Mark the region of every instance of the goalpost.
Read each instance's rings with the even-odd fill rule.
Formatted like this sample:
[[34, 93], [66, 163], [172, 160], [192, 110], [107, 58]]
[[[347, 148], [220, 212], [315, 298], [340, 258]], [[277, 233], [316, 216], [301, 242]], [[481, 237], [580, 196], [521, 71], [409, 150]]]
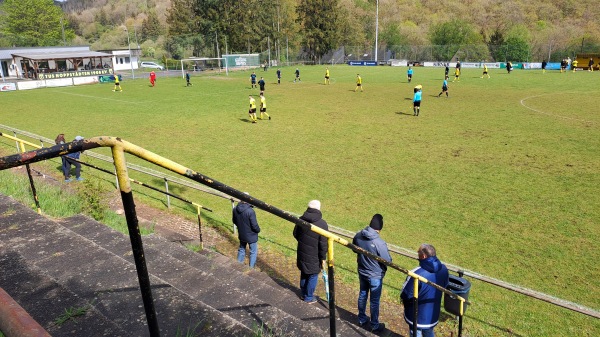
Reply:
[[227, 76], [228, 76], [228, 70], [227, 59], [223, 57], [219, 58], [205, 58], [193, 57], [189, 58], [181, 59], [181, 64], [182, 78], [185, 78], [185, 74], [186, 70], [194, 72], [201, 71], [218, 71], [219, 73], [224, 69]]

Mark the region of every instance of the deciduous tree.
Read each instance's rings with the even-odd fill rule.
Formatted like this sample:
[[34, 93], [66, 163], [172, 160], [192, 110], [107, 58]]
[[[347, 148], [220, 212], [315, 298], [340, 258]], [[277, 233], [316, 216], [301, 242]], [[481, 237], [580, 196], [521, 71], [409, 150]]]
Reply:
[[66, 18], [60, 7], [56, 6], [53, 0], [6, 0], [2, 5], [2, 12], [4, 12], [2, 19], [2, 31], [12, 45], [23, 46], [50, 46], [62, 44], [63, 37], [62, 32], [63, 23], [65, 28], [65, 40], [71, 41], [74, 37], [74, 31], [67, 26]]

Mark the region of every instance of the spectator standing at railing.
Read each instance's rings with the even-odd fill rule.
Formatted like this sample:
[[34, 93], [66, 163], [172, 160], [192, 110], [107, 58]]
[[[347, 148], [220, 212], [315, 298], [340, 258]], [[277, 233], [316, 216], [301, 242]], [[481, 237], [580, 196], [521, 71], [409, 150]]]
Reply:
[[[312, 304], [317, 302], [314, 292], [318, 282], [318, 277], [327, 254], [327, 238], [301, 226], [296, 225], [293, 232], [294, 237], [297, 241], [297, 267], [301, 272], [300, 281], [301, 299], [305, 302]], [[319, 200], [313, 200], [308, 203], [308, 208], [300, 218], [301, 219], [325, 230], [329, 230], [326, 222], [323, 218], [320, 210], [321, 204]]]
[[[81, 181], [85, 180], [80, 176], [81, 169], [81, 165], [78, 161], [80, 157], [81, 152], [77, 152], [69, 153], [64, 157], [65, 161], [63, 167], [63, 171], [65, 178], [65, 182], [71, 182], [72, 180], [70, 177], [71, 164], [75, 166], [75, 176], [77, 181]], [[84, 139], [82, 136], [76, 136], [74, 141], [80, 141]]]
[[[369, 319], [366, 313], [366, 307], [367, 299], [370, 293], [370, 328], [372, 332], [379, 332], [385, 330], [385, 324], [379, 322], [379, 307], [383, 284], [383, 280], [387, 269], [386, 265], [366, 256], [362, 254], [357, 254], [357, 259], [360, 288], [358, 299], [358, 322], [360, 326], [365, 326]], [[353, 244], [390, 262], [392, 261], [387, 245], [384, 240], [380, 238], [379, 234], [383, 227], [383, 217], [379, 214], [375, 214], [368, 226], [356, 234], [353, 239]]]
[[254, 268], [256, 263], [258, 251], [258, 233], [260, 233], [260, 228], [258, 224], [253, 206], [240, 200], [237, 206], [233, 210], [232, 221], [237, 226], [238, 230], [239, 245], [237, 258], [239, 262], [243, 264], [246, 256], [246, 246], [250, 249], [249, 265], [250, 268]]
[[[442, 292], [430, 285], [420, 282], [418, 288], [418, 308], [417, 329], [417, 336], [413, 336], [413, 325], [415, 321], [414, 314], [414, 279], [408, 276], [403, 286], [401, 297], [404, 307], [404, 319], [409, 325], [411, 337], [434, 337], [434, 328], [438, 323], [441, 307]], [[446, 288], [449, 282], [449, 275], [447, 267], [437, 258], [435, 249], [432, 245], [426, 244], [422, 244], [418, 250], [419, 267], [413, 270], [414, 273], [425, 278], [429, 281], [435, 283], [440, 286]]]

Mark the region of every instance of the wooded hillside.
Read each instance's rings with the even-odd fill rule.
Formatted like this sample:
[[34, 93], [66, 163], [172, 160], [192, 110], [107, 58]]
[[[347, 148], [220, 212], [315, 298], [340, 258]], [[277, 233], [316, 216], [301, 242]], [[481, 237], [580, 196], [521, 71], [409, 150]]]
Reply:
[[[220, 52], [264, 52], [270, 48], [273, 58], [281, 48], [289, 47], [291, 56], [301, 55], [306, 59], [317, 59], [328, 51], [343, 45], [373, 51], [375, 39], [376, 0], [99, 0], [69, 0], [58, 3], [66, 13], [68, 25], [76, 35], [70, 44], [91, 44], [94, 49], [127, 47], [127, 30], [133, 47], [140, 45], [145, 56], [159, 58], [164, 55], [175, 58], [194, 55], [215, 56], [217, 41]], [[524, 58], [532, 60], [557, 59], [580, 52], [600, 52], [600, 6], [590, 0], [532, 0], [524, 1], [470, 0], [458, 1], [416, 0], [379, 0], [379, 50], [399, 51], [410, 46], [439, 45], [474, 46], [470, 54], [478, 58], [495, 57], [502, 49], [505, 57], [508, 52], [513, 59]], [[443, 57], [454, 52], [455, 47], [438, 55]]]

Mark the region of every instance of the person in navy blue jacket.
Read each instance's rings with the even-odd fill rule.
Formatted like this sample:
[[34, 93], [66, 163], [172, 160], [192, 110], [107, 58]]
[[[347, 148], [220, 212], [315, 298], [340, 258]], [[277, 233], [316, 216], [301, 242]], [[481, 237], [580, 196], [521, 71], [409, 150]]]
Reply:
[[[438, 323], [441, 306], [442, 292], [429, 285], [419, 282], [417, 331], [417, 336], [428, 337], [434, 337], [434, 328]], [[419, 266], [413, 270], [414, 273], [425, 278], [430, 281], [446, 288], [449, 282], [449, 275], [447, 267], [437, 258], [435, 249], [432, 245], [426, 244], [422, 244], [418, 250]], [[414, 279], [409, 276], [404, 283], [401, 297], [404, 307], [404, 318], [410, 328], [410, 336], [412, 336], [412, 329], [414, 322], [414, 301], [413, 297], [414, 285]]]
[[247, 203], [240, 201], [236, 207], [232, 211], [233, 215], [232, 216], [233, 223], [237, 226], [238, 230], [239, 245], [237, 258], [239, 262], [243, 264], [246, 254], [246, 246], [248, 246], [250, 251], [249, 266], [250, 268], [254, 268], [256, 263], [258, 251], [258, 233], [260, 232], [260, 228], [258, 224], [253, 206]]
[[[385, 324], [379, 322], [379, 306], [383, 283], [383, 279], [387, 270], [387, 266], [377, 261], [362, 254], [357, 254], [357, 260], [360, 285], [360, 290], [358, 298], [358, 322], [360, 326], [364, 326], [368, 322], [369, 318], [366, 314], [366, 303], [370, 293], [370, 317], [371, 331], [378, 332], [385, 330]], [[379, 234], [383, 227], [383, 218], [381, 214], [375, 214], [368, 226], [356, 234], [353, 239], [353, 244], [390, 262], [392, 261], [385, 241], [380, 238]]]

